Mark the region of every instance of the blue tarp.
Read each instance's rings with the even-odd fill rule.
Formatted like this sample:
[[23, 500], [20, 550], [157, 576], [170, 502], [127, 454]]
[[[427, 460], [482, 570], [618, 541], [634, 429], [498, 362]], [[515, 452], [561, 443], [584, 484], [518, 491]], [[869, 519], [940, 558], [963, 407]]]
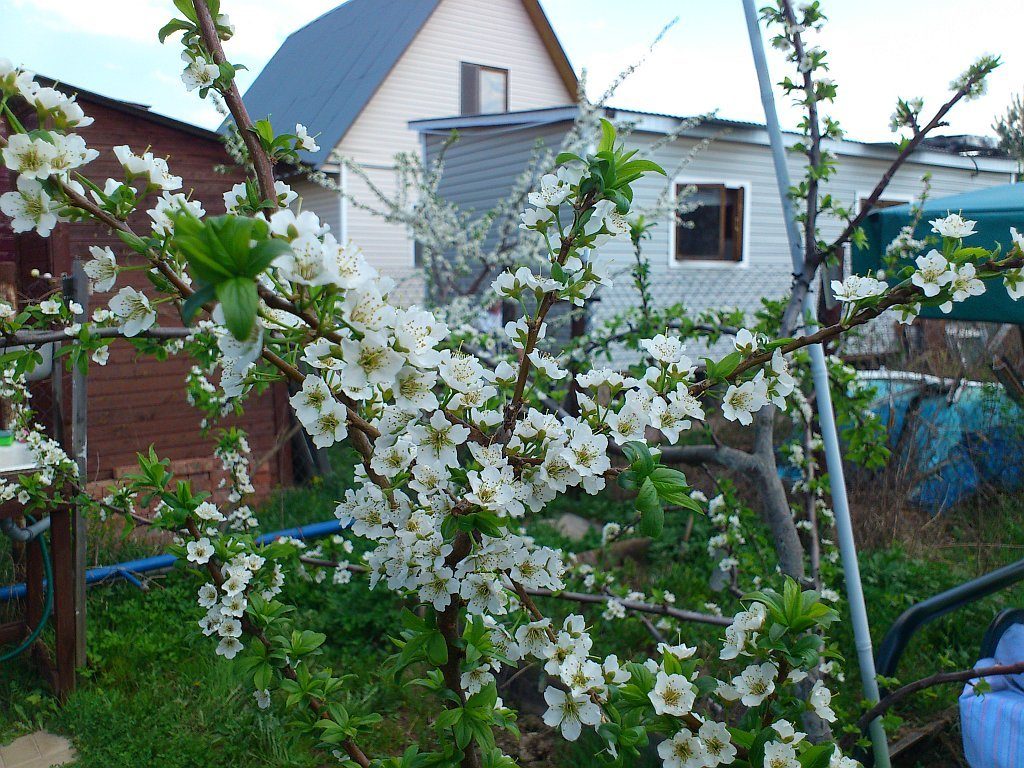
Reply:
[[[862, 379], [875, 388], [879, 395], [872, 408], [890, 428], [890, 447], [895, 450], [890, 463], [909, 465], [911, 476], [919, 478], [910, 495], [911, 502], [937, 513], [968, 498], [985, 486], [1012, 491], [1024, 485], [1021, 462], [1024, 451], [1024, 412], [996, 385], [967, 382], [956, 388], [955, 382], [898, 373], [867, 374]], [[909, 427], [913, 433], [904, 434]]]

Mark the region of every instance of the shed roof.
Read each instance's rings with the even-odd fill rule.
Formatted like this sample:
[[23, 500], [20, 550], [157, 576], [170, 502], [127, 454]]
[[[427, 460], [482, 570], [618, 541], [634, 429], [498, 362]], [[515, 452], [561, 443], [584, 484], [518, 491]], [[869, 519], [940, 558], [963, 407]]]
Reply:
[[[1012, 213], [1024, 219], [1024, 183], [1011, 183], [958, 194], [927, 199], [922, 207], [922, 219], [932, 216], [944, 217], [950, 212], [962, 212], [965, 218], [979, 217], [987, 214]], [[912, 204], [905, 204], [881, 209], [871, 214], [872, 217], [897, 220], [909, 217], [912, 212]]]
[[[922, 213], [913, 235], [921, 241], [931, 233], [930, 220], [944, 217], [951, 211], [976, 222], [976, 233], [965, 240], [966, 245], [993, 248], [999, 245], [1005, 255], [1011, 247], [1010, 227], [1020, 227], [1024, 217], [1024, 183], [1012, 183], [927, 200], [922, 207]], [[925, 306], [920, 313], [922, 317], [1024, 324], [1024, 305], [1010, 298], [1004, 286], [996, 281], [990, 281], [984, 294], [972, 297], [955, 305], [950, 313], [944, 314], [933, 306]], [[905, 225], [913, 224], [912, 205], [899, 205], [876, 210], [867, 217], [864, 228], [867, 238], [867, 247], [853, 251], [853, 270], [862, 274], [883, 267], [883, 258], [888, 246]]]
[[35, 80], [45, 86], [52, 87], [68, 95], [76, 95], [81, 100], [102, 105], [122, 113], [134, 116], [202, 138], [219, 142], [222, 138], [217, 132], [165, 115], [151, 111], [148, 105], [114, 98], [39, 74], [34, 75]]
[[[635, 132], [665, 134], [677, 131], [682, 121], [696, 121], [695, 125], [682, 133], [691, 138], [712, 138], [717, 141], [742, 143], [769, 146], [770, 142], [765, 124], [721, 118], [713, 115], [682, 116], [605, 106], [602, 111], [607, 118], [633, 124]], [[410, 121], [409, 127], [423, 134], [446, 134], [454, 130], [467, 131], [473, 129], [509, 128], [529, 129], [537, 126], [574, 121], [578, 110], [576, 104], [492, 114], [445, 116]], [[956, 151], [955, 146], [933, 141], [925, 143], [912, 154], [913, 162], [930, 165], [1011, 174], [1016, 170], [1016, 162], [1003, 154], [983, 155]], [[866, 142], [843, 138], [838, 140], [824, 139], [823, 146], [840, 155], [886, 160], [895, 157], [899, 151], [898, 144], [883, 142]], [[783, 131], [785, 144], [791, 145], [803, 138], [796, 131]]]

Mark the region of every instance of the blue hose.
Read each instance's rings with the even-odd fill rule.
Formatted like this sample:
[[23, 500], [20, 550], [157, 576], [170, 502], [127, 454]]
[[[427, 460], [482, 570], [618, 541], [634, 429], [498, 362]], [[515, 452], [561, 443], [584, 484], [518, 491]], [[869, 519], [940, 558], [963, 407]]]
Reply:
[[[96, 567], [86, 570], [86, 585], [115, 580], [126, 580], [140, 588], [144, 587], [135, 574], [139, 574], [171, 568], [178, 558], [173, 555], [161, 555], [152, 557], [122, 562], [113, 565]], [[320, 538], [340, 532], [344, 527], [339, 520], [330, 520], [273, 532], [261, 535], [256, 539], [256, 544], [263, 545], [271, 543], [279, 538], [293, 538], [301, 540]], [[22, 598], [27, 594], [26, 585], [22, 583], [0, 588], [0, 603]], [[47, 584], [49, 584], [49, 571], [47, 571]]]

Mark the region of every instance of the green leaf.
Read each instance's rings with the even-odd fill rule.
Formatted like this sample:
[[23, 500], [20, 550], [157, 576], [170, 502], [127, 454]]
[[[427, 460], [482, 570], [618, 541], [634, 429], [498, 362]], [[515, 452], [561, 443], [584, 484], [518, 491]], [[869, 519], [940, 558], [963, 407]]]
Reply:
[[724, 378], [730, 375], [742, 361], [744, 357], [743, 353], [737, 351], [730, 353], [717, 362], [716, 366], [716, 373], [717, 377]]
[[608, 152], [613, 150], [616, 136], [616, 131], [612, 123], [603, 117], [600, 121], [600, 125], [602, 137], [598, 147], [598, 156], [603, 152]]
[[290, 245], [282, 240], [274, 239], [258, 241], [256, 245], [249, 250], [249, 257], [245, 266], [246, 276], [255, 278], [267, 268], [278, 257], [290, 251]]
[[835, 745], [833, 744], [820, 744], [805, 749], [798, 757], [801, 768], [828, 768]]
[[631, 202], [624, 192], [624, 191], [616, 189], [609, 192], [609, 199], [616, 204], [616, 209], [619, 214], [625, 214], [629, 211]]
[[749, 749], [749, 755], [748, 760], [752, 766], [760, 766], [764, 765], [765, 757], [765, 744], [776, 737], [776, 732], [771, 728], [765, 728], [756, 734]]
[[635, 173], [639, 173], [654, 172], [666, 176], [667, 174], [663, 167], [650, 160], [642, 159], [627, 162], [618, 168], [618, 172], [620, 177]]
[[675, 488], [688, 488], [686, 477], [681, 471], [663, 466], [658, 466], [653, 471], [650, 476], [651, 481], [659, 491], [668, 490]]
[[[198, 25], [198, 21], [195, 10], [192, 4], [191, 0], [172, 0], [175, 6], [186, 18]], [[213, 13], [214, 17], [216, 17], [216, 12]]]
[[213, 300], [216, 296], [216, 286], [207, 284], [201, 287], [184, 302], [181, 308], [181, 314], [183, 322], [188, 326], [206, 303]]
[[655, 462], [646, 443], [635, 441], [631, 441], [622, 446], [623, 452], [630, 464], [632, 469], [640, 476], [646, 478], [655, 469]]
[[224, 313], [226, 326], [233, 336], [240, 341], [244, 341], [248, 339], [252, 331], [256, 317], [258, 302], [258, 295], [255, 282], [251, 278], [235, 277], [216, 284], [216, 295], [221, 303]]
[[129, 247], [136, 252], [145, 255], [149, 248], [148, 243], [143, 239], [132, 233], [116, 230], [118, 237]]
[[557, 155], [555, 159], [555, 165], [562, 165], [574, 161], [583, 162], [581, 158], [576, 154], [569, 152], [562, 152]]
[[440, 666], [444, 664], [448, 661], [448, 649], [444, 638], [438, 631], [434, 631], [430, 634], [426, 644], [426, 655], [429, 662], [435, 666]]
[[638, 490], [639, 480], [637, 473], [631, 470], [627, 470], [619, 473], [617, 480], [617, 484], [622, 488], [626, 490]]
[[653, 483], [648, 477], [642, 484], [636, 500], [636, 507], [641, 515], [639, 530], [643, 535], [655, 538], [660, 537], [664, 524], [664, 512], [658, 497], [658, 493]]
[[159, 30], [158, 35], [159, 42], [164, 43], [167, 37], [179, 31], [186, 31], [196, 28], [192, 24], [180, 19], [174, 19]]

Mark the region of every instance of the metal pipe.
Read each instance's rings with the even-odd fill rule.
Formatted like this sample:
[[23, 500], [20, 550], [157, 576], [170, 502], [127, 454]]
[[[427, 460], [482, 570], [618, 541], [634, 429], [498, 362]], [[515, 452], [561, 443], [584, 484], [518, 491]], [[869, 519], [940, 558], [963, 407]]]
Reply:
[[[847, 595], [865, 698], [873, 702], [880, 700], [868, 620], [851, 521], [840, 445], [835, 420], [823, 348], [819, 343], [808, 347], [820, 426], [830, 480], [831, 492]], [[783, 209], [794, 274], [803, 273], [804, 257], [794, 207], [788, 192], [791, 187], [782, 134], [778, 120], [770, 76], [754, 0], [743, 0], [746, 21], [772, 153], [780, 199]], [[886, 734], [879, 717], [870, 723], [870, 733], [876, 768], [889, 768], [890, 760]], [[810, 303], [814, 291], [809, 291], [805, 303], [805, 309], [814, 305]]]
[[13, 518], [8, 518], [0, 519], [0, 531], [12, 540], [21, 543], [29, 542], [35, 539], [50, 527], [50, 518], [48, 516], [38, 521], [32, 523], [25, 527], [18, 526]]
[[[120, 579], [127, 580], [141, 589], [145, 587], [134, 575], [173, 568], [178, 558], [173, 555], [160, 555], [151, 557], [122, 562], [113, 565], [96, 567], [86, 570], [86, 584], [91, 585], [106, 581]], [[344, 528], [339, 520], [331, 520], [268, 533], [257, 537], [256, 544], [265, 545], [282, 538], [292, 538], [302, 540], [321, 538], [340, 532]], [[26, 593], [26, 585], [21, 583], [0, 588], [0, 602], [23, 598]]]
[[901, 614], [892, 625], [881, 642], [878, 653], [878, 668], [881, 675], [888, 677], [895, 676], [899, 661], [912, 636], [925, 624], [937, 618], [1005, 588], [1024, 579], [1024, 560], [1020, 560], [965, 583], [952, 588], [913, 605]]

